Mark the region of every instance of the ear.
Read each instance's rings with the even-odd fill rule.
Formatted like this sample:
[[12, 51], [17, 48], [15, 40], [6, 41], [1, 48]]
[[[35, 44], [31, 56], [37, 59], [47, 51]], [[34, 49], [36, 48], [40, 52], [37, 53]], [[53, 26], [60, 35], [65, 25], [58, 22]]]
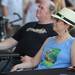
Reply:
[[67, 29], [69, 29], [70, 25], [67, 24]]
[[70, 25], [69, 25], [66, 23], [64, 23], [67, 29], [69, 29]]

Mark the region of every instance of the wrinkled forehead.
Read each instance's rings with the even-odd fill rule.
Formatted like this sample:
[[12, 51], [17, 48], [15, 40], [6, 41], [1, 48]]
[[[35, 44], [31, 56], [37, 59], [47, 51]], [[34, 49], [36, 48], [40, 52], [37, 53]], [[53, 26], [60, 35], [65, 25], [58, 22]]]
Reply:
[[49, 7], [48, 4], [44, 3], [40, 4], [38, 4], [38, 7], [41, 8], [48, 8]]
[[39, 4], [38, 7], [38, 11], [39, 9], [42, 10], [47, 11], [48, 9], [48, 7], [43, 4]]

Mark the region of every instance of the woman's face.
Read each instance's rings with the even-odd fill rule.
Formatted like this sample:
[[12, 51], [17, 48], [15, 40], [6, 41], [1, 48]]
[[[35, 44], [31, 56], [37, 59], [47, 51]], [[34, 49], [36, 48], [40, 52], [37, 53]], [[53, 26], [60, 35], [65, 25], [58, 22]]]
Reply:
[[54, 19], [54, 23], [53, 30], [57, 32], [58, 33], [62, 33], [66, 31], [64, 30], [68, 30], [68, 25], [67, 25], [62, 21], [58, 19]]

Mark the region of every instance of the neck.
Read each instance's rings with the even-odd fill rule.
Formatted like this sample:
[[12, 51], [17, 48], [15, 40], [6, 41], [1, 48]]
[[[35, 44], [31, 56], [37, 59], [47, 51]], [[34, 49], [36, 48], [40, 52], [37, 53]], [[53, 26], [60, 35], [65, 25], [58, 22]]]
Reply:
[[71, 35], [67, 32], [63, 34], [57, 36], [56, 38], [59, 43], [60, 40], [60, 42], [65, 40], [69, 38], [70, 36]]
[[47, 24], [52, 23], [54, 22], [50, 19], [44, 19], [46, 20], [42, 20], [37, 23], [41, 24]]

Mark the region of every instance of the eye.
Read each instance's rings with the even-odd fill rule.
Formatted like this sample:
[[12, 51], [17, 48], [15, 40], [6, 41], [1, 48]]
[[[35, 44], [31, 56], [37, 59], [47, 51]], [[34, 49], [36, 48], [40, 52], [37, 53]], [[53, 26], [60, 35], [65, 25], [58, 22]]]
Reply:
[[38, 7], [42, 10], [44, 8], [41, 6]]
[[43, 7], [42, 4], [41, 6], [40, 4], [39, 7], [42, 11]]
[[56, 18], [54, 19], [58, 22], [60, 20]]

